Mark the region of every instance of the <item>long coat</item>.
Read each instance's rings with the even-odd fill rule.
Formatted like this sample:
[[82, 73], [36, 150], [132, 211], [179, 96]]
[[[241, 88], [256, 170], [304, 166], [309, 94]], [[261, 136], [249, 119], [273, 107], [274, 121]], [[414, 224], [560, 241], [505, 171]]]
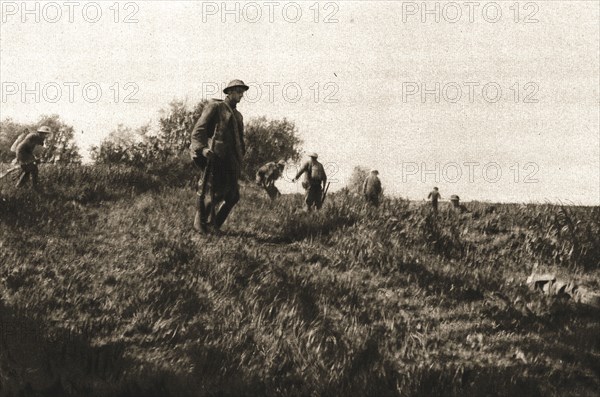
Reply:
[[[236, 170], [238, 179], [240, 175], [242, 159], [245, 153], [243, 115], [234, 107], [231, 107], [233, 114], [223, 100], [214, 99], [208, 102], [194, 128], [192, 132], [190, 149], [197, 158], [202, 158], [202, 150], [209, 146], [208, 140], [212, 137], [215, 141], [213, 151], [219, 159], [221, 164], [226, 164], [229, 169]], [[236, 121], [238, 125], [237, 132], [235, 126]]]

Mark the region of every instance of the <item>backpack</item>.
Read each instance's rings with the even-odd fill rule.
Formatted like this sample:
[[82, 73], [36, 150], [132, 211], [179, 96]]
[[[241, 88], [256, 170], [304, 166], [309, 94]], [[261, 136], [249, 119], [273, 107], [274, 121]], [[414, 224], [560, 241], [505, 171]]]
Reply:
[[22, 141], [27, 137], [29, 133], [27, 132], [22, 132], [17, 138], [13, 144], [10, 149], [11, 152], [16, 153], [17, 149], [17, 148]]
[[321, 182], [325, 179], [325, 175], [323, 167], [320, 163], [317, 163], [315, 167], [314, 168], [312, 164], [310, 164], [309, 174], [310, 172], [310, 179], [313, 181], [317, 181]]

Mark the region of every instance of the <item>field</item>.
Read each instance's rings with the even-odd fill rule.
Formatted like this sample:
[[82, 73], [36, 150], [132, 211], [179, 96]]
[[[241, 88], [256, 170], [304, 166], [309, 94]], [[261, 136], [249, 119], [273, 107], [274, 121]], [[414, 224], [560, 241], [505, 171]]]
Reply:
[[531, 273], [550, 273], [593, 291], [600, 291], [600, 207], [469, 203], [471, 214], [457, 214], [444, 207], [436, 219], [425, 206], [398, 199], [386, 199], [379, 209], [366, 208], [360, 199], [342, 191], [331, 195], [320, 214], [302, 213], [300, 195], [285, 195], [273, 205], [257, 187], [244, 183], [241, 200], [218, 237], [197, 235], [191, 228], [194, 194], [187, 169], [165, 170], [97, 167], [44, 168], [40, 175], [44, 191], [18, 190], [3, 183], [0, 198], [0, 396], [223, 396], [227, 395], [448, 396], [593, 396], [600, 390], [600, 310], [568, 297], [530, 289], [524, 282]]

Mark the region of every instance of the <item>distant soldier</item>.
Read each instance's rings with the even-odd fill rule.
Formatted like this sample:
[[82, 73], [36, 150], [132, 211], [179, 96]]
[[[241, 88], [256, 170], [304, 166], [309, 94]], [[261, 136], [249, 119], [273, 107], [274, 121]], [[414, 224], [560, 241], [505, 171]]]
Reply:
[[296, 182], [302, 174], [306, 174], [302, 185], [306, 191], [305, 198], [306, 210], [310, 211], [314, 205], [318, 211], [322, 206], [323, 190], [325, 187], [327, 179], [323, 165], [317, 161], [318, 155], [314, 153], [309, 154], [310, 160], [304, 164], [295, 177], [291, 182]]
[[365, 180], [363, 184], [363, 194], [367, 202], [375, 206], [379, 206], [379, 201], [382, 191], [381, 181], [378, 177], [378, 170], [372, 169], [370, 174]]
[[[240, 80], [232, 80], [223, 91], [227, 95], [224, 100], [214, 99], [208, 102], [194, 128], [192, 134], [190, 147], [192, 158], [199, 167], [205, 169], [210, 161], [212, 173], [199, 182], [200, 186], [206, 184], [202, 191], [210, 191], [208, 195], [199, 194], [194, 222], [194, 228], [198, 231], [207, 233], [209, 221], [217, 232], [240, 198], [238, 180], [241, 175], [242, 161], [245, 153], [243, 117], [236, 107], [249, 87]], [[208, 219], [211, 213], [215, 214], [214, 219]], [[209, 138], [211, 142], [209, 147]]]
[[43, 146], [47, 135], [52, 132], [49, 126], [40, 126], [36, 132], [27, 134], [18, 144], [17, 142], [15, 149], [17, 162], [20, 166], [21, 170], [19, 178], [16, 186], [21, 187], [25, 185], [31, 176], [32, 186], [33, 188], [37, 189], [38, 185], [38, 172], [37, 159], [34, 154], [34, 149], [38, 146]]
[[256, 174], [256, 181], [257, 185], [264, 188], [272, 201], [280, 195], [279, 190], [275, 186], [275, 181], [283, 175], [283, 171], [285, 166], [285, 161], [281, 159], [278, 163], [270, 162], [260, 167]]
[[460, 204], [460, 199], [458, 195], [452, 195], [450, 199], [450, 200], [452, 204], [452, 208], [456, 211], [461, 213], [470, 212], [465, 205]]
[[428, 199], [431, 199], [432, 206], [434, 214], [437, 214], [438, 210], [438, 201], [442, 198], [439, 192], [438, 187], [434, 187], [432, 191], [428, 194]]

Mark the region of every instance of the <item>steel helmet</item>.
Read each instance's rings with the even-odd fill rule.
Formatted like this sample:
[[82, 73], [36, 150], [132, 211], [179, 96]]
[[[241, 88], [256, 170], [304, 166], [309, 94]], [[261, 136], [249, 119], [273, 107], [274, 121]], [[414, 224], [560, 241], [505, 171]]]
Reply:
[[318, 156], [316, 152], [310, 152], [308, 156], [316, 159], [318, 158]]
[[372, 173], [379, 174], [378, 170], [376, 169], [371, 169], [370, 173], [371, 172]]
[[37, 132], [43, 133], [47, 134], [52, 132], [51, 131], [50, 127], [46, 126], [42, 126], [37, 129]]
[[458, 195], [452, 195], [450, 200], [453, 201], [459, 201], [460, 199]]
[[285, 160], [279, 160], [277, 164], [281, 166], [285, 166], [286, 163]]
[[236, 87], [240, 87], [244, 88], [244, 91], [246, 91], [250, 88], [241, 80], [237, 79], [230, 81], [229, 84], [223, 90], [223, 91], [226, 95], [231, 89]]

